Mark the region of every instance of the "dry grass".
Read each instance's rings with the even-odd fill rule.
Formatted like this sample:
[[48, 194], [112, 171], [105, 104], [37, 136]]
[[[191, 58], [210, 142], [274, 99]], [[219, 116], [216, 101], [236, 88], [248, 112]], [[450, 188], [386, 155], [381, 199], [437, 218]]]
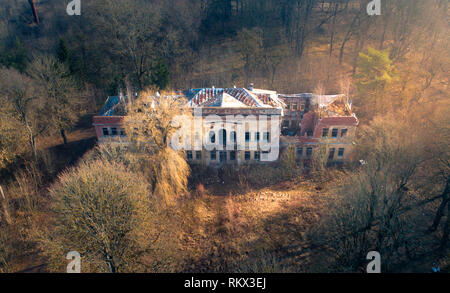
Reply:
[[[95, 131], [93, 127], [88, 129], [79, 129], [72, 131], [68, 133], [67, 134], [68, 143], [76, 142], [86, 140], [88, 140], [96, 137]], [[40, 139], [37, 140], [37, 145], [40, 150], [53, 148], [59, 146], [63, 144], [62, 138], [59, 136], [51, 136]]]
[[305, 234], [318, 220], [323, 206], [327, 199], [327, 192], [317, 190], [315, 185], [309, 182], [298, 183], [294, 182], [284, 182], [274, 186], [238, 195], [219, 196], [208, 195], [189, 201], [189, 205], [185, 207], [185, 220], [182, 226], [183, 232], [180, 239], [180, 249], [186, 257], [181, 271], [194, 272], [297, 272], [308, 271], [308, 252], [304, 250], [309, 246]]

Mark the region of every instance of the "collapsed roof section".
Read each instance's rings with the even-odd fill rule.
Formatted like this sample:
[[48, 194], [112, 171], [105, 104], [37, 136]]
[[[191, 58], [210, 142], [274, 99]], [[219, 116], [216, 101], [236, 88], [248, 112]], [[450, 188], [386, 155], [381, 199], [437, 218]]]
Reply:
[[278, 98], [277, 92], [272, 91], [253, 89], [251, 90], [243, 88], [203, 88], [199, 89], [190, 89], [184, 93], [188, 100], [188, 105], [191, 107], [213, 107], [236, 108], [281, 108], [286, 105]]
[[355, 114], [352, 112], [350, 100], [344, 95], [313, 95], [312, 104], [313, 102], [313, 108], [302, 117], [300, 136], [302, 139], [307, 138], [313, 138], [317, 139], [321, 138], [323, 128], [344, 126], [355, 127], [359, 124], [359, 121]]
[[351, 103], [347, 96], [343, 95], [316, 95], [315, 99], [312, 100], [317, 104], [317, 109], [321, 117], [341, 117], [354, 116], [351, 107]]

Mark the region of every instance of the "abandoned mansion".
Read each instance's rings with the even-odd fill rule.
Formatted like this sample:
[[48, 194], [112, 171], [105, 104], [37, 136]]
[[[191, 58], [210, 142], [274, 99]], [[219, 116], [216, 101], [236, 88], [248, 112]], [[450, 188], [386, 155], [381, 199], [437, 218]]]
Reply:
[[[279, 94], [275, 91], [256, 89], [251, 84], [248, 88], [207, 88], [191, 89], [177, 93], [177, 98], [186, 99], [186, 106], [192, 110], [195, 123], [188, 123], [182, 132], [185, 143], [184, 150], [188, 161], [193, 164], [202, 164], [212, 166], [220, 166], [224, 164], [235, 164], [263, 162], [277, 161], [280, 153], [289, 146], [295, 146], [298, 160], [309, 160], [318, 147], [325, 146], [329, 162], [336, 163], [344, 162], [351, 155], [356, 128], [359, 122], [352, 110], [351, 101], [344, 95], [320, 95], [307, 93], [299, 94]], [[124, 118], [128, 98], [120, 95], [109, 97], [99, 115], [92, 118], [99, 143], [112, 142], [126, 142]]]

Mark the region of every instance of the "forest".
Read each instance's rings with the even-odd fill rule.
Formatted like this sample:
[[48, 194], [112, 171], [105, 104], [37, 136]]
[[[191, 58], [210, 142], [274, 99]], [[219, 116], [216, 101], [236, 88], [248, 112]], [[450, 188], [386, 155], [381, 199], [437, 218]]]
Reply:
[[[0, 272], [66, 272], [68, 251], [77, 251], [81, 254], [82, 272], [242, 272], [254, 273], [295, 272], [365, 272], [368, 251], [380, 251], [382, 272], [429, 272], [436, 262], [444, 272], [449, 272], [450, 192], [450, 120], [449, 73], [450, 65], [449, 2], [445, 0], [382, 0], [381, 15], [368, 15], [365, 0], [81, 0], [81, 15], [67, 15], [68, 0], [0, 0]], [[169, 148], [166, 143], [175, 129], [170, 125], [171, 118], [183, 113], [179, 100], [158, 100], [156, 114], [146, 118], [135, 108], [127, 118], [127, 129], [132, 132], [136, 119], [147, 121], [145, 127], [133, 136], [129, 145], [97, 145], [91, 119], [102, 108], [107, 96], [136, 93], [153, 94], [200, 87], [246, 87], [252, 82], [259, 88], [285, 93], [346, 94], [351, 100], [359, 121], [353, 159], [340, 168], [329, 167], [318, 154], [309, 167], [297, 160], [293, 149], [286, 149], [276, 165], [214, 169], [189, 165], [184, 155]], [[139, 143], [150, 134], [151, 145]]]

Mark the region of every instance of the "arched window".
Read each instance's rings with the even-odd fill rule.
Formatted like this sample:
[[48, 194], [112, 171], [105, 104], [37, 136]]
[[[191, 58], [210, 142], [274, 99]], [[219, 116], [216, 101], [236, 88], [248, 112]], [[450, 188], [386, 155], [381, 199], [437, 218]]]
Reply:
[[215, 133], [214, 131], [210, 131], [209, 133], [210, 141], [211, 143], [215, 143], [216, 139], [215, 138]]
[[230, 141], [232, 142], [236, 142], [237, 137], [236, 132], [237, 131], [232, 131], [230, 134]]
[[223, 145], [221, 146], [226, 146], [227, 138], [226, 134], [226, 130], [225, 129], [221, 129], [219, 132], [219, 144]]

